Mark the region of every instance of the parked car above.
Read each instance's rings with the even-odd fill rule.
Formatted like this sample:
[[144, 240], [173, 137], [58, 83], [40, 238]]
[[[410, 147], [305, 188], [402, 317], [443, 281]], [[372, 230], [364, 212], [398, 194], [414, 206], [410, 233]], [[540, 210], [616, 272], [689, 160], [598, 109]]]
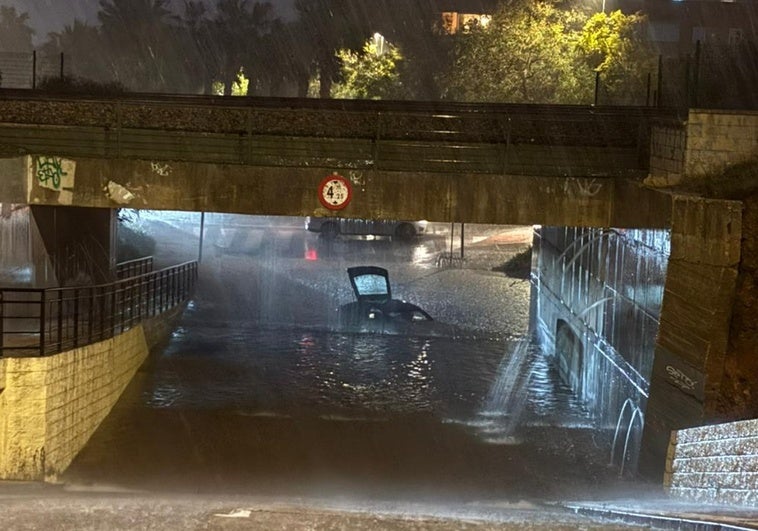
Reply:
[[402, 241], [410, 241], [427, 230], [427, 221], [369, 220], [350, 218], [324, 217], [306, 217], [305, 228], [309, 231], [319, 233], [321, 238], [332, 240], [341, 235], [362, 235], [389, 236]]

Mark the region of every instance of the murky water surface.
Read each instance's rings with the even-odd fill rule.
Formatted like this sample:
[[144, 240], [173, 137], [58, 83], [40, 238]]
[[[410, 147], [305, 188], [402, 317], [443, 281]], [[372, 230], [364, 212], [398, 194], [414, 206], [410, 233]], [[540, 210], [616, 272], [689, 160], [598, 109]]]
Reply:
[[[269, 261], [244, 257], [227, 257], [205, 264], [205, 283], [167, 344], [156, 350], [67, 473], [66, 481], [88, 484], [111, 483], [134, 488], [211, 492], [364, 495], [376, 498], [449, 497], [457, 500], [529, 496], [544, 498], [594, 484], [607, 459], [593, 445], [586, 413], [561, 383], [548, 360], [521, 334], [499, 328], [500, 334], [483, 334], [481, 330], [444, 337], [400, 336], [338, 332], [317, 321], [330, 294], [343, 295], [345, 262], [309, 264], [296, 257]], [[450, 317], [453, 323], [512, 323], [515, 309], [528, 307], [528, 286], [487, 272], [439, 271], [387, 259], [400, 294], [411, 293], [438, 317]], [[279, 310], [261, 307], [275, 299]]]

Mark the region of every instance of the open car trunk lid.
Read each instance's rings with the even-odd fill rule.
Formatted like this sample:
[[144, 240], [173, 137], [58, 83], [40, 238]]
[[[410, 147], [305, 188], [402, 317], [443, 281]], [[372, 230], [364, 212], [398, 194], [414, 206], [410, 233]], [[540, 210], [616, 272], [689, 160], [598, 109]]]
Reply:
[[391, 289], [387, 269], [375, 266], [358, 266], [349, 268], [347, 270], [356, 298], [360, 302], [385, 303], [391, 300]]

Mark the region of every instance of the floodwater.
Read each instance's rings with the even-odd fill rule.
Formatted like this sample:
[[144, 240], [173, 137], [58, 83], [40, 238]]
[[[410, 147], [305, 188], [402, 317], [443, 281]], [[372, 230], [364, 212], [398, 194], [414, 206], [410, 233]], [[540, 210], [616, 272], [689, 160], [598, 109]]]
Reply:
[[[272, 255], [216, 256], [204, 262], [197, 294], [168, 342], [155, 349], [115, 407], [63, 478], [68, 484], [109, 485], [174, 492], [367, 497], [374, 499], [476, 500], [495, 499], [554, 499], [600, 489], [614, 480], [600, 434], [593, 430], [584, 410], [560, 382], [548, 359], [529, 340], [522, 325], [513, 330], [476, 329], [446, 337], [358, 334], [330, 329], [319, 322], [330, 302], [343, 300], [344, 291], [332, 288], [337, 283], [347, 284], [346, 260], [337, 253], [315, 265], [288, 251]], [[373, 262], [387, 267], [403, 280], [397, 292], [415, 293], [418, 302], [444, 316], [453, 316], [463, 308], [482, 313], [457, 320], [485, 323], [498, 318], [513, 324], [509, 311], [528, 309], [528, 285], [487, 271], [441, 270], [402, 257], [418, 255], [418, 250], [367, 245]], [[351, 255], [350, 259], [364, 263], [368, 256]], [[240, 285], [242, 276], [254, 287], [249, 289]], [[496, 304], [497, 294], [507, 293], [506, 300]], [[277, 308], [260, 308], [276, 300]], [[280, 247], [294, 248], [291, 240]]]

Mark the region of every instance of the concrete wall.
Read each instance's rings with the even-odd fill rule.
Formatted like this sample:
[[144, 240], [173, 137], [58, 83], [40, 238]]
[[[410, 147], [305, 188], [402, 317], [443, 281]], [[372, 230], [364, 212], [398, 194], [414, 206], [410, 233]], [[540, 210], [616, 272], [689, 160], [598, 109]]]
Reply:
[[[615, 453], [621, 460], [626, 433], [631, 430], [635, 444], [629, 450], [627, 464], [636, 464], [652, 367], [669, 252], [669, 232], [665, 230], [639, 230], [542, 227], [535, 238], [533, 271], [532, 323], [544, 352], [553, 358], [563, 379], [585, 404], [597, 429], [609, 432], [621, 425], [621, 447]], [[606, 450], [609, 456], [615, 450], [609, 446]]]
[[746, 421], [699, 427], [672, 432], [669, 447], [664, 478], [664, 485], [670, 497], [705, 503], [758, 506], [758, 420]]
[[22, 480], [54, 479], [56, 475], [64, 471], [114, 405], [136, 371], [149, 353], [144, 330], [141, 325], [111, 339], [52, 356], [28, 358], [0, 358], [0, 478]]
[[[0, 181], [0, 201], [4, 196], [6, 184], [16, 180], [25, 183], [28, 204], [39, 205], [100, 208], [119, 208], [219, 212], [266, 215], [341, 217], [365, 219], [420, 219], [471, 223], [608, 227], [619, 216], [623, 216], [624, 226], [659, 227], [668, 222], [667, 212], [670, 207], [665, 194], [643, 188], [639, 182], [623, 179], [553, 176], [492, 175], [362, 170], [345, 171], [343, 176], [352, 183], [352, 200], [343, 210], [330, 211], [319, 201], [319, 183], [334, 171], [321, 168], [293, 168], [177, 162], [156, 169], [150, 161], [93, 159], [77, 159], [70, 174], [71, 189], [60, 190], [42, 186], [27, 176], [28, 157], [20, 157], [27, 162], [16, 166], [21, 173], [7, 172]], [[131, 199], [120, 205], [104, 183], [122, 184]]]

